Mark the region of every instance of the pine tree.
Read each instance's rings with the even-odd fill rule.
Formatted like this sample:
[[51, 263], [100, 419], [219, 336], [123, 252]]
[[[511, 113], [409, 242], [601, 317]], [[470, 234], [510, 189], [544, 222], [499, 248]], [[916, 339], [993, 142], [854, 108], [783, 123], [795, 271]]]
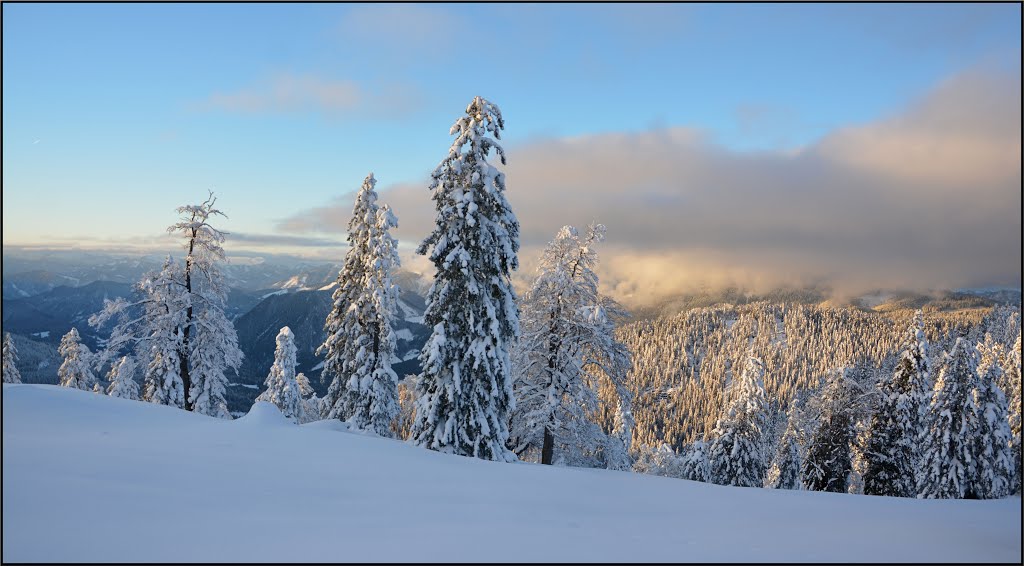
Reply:
[[1021, 414], [1022, 410], [1021, 385], [1021, 334], [1018, 326], [1018, 335], [1013, 347], [1006, 356], [1004, 362], [1004, 381], [1008, 386], [1007, 390], [1009, 411], [1008, 422], [1010, 429], [1011, 454], [1013, 471], [1010, 492], [1016, 494], [1021, 494], [1022, 474], [1021, 431]]
[[224, 397], [227, 385], [226, 370], [231, 369], [237, 373], [243, 356], [238, 344], [236, 331], [224, 313], [226, 290], [219, 264], [227, 259], [222, 246], [226, 234], [208, 223], [213, 216], [227, 216], [214, 207], [216, 199], [211, 192], [208, 199], [201, 204], [178, 207], [180, 221], [170, 226], [166, 231], [183, 236], [186, 255], [183, 277], [184, 293], [188, 296], [183, 303], [184, 308], [179, 355], [180, 374], [186, 396], [186, 409], [220, 418], [231, 418]]
[[798, 490], [802, 488], [800, 478], [801, 458], [795, 419], [791, 417], [787, 421], [787, 426], [780, 440], [770, 469], [764, 486], [775, 489]]
[[978, 433], [974, 438], [975, 445], [974, 449], [975, 473], [972, 491], [980, 499], [991, 499], [1004, 497], [1010, 493], [1013, 473], [1011, 434], [1008, 418], [1008, 409], [1006, 399], [998, 384], [1002, 377], [1002, 370], [998, 360], [999, 348], [990, 335], [986, 335], [985, 342], [977, 346], [979, 356], [977, 388], [973, 392], [974, 402], [978, 411]]
[[232, 419], [225, 397], [228, 381], [224, 371], [229, 367], [237, 371], [242, 362], [242, 353], [238, 346], [235, 330], [224, 314], [222, 307], [209, 306], [199, 309], [193, 320], [196, 331], [193, 335], [189, 359], [190, 367], [193, 383], [189, 397], [194, 412], [222, 419]]
[[860, 411], [861, 385], [855, 377], [853, 367], [830, 371], [821, 394], [811, 402], [817, 413], [817, 426], [810, 439], [802, 465], [802, 482], [806, 490], [848, 493], [850, 474], [852, 469], [851, 444], [854, 438], [856, 419]]
[[447, 156], [432, 174], [431, 187], [437, 212], [435, 229], [418, 248], [417, 253], [428, 254], [437, 271], [428, 295], [424, 321], [432, 332], [419, 356], [423, 369], [418, 385], [419, 404], [412, 434], [416, 443], [430, 449], [492, 460], [514, 461], [515, 455], [506, 448], [509, 412], [514, 408], [508, 349], [519, 333], [518, 312], [510, 275], [518, 267], [519, 225], [505, 197], [505, 175], [489, 164], [486, 157], [493, 148], [505, 164], [504, 153], [496, 141], [504, 124], [498, 107], [477, 96], [450, 130], [457, 137]]
[[57, 352], [65, 359], [58, 370], [59, 381], [61, 386], [70, 387], [91, 391], [98, 382], [91, 368], [92, 360], [92, 354], [86, 345], [80, 343], [80, 337], [76, 328], [72, 328], [69, 332], [62, 337], [59, 347]]
[[[585, 238], [580, 238], [573, 226], [565, 226], [547, 247], [541, 259], [539, 274], [522, 303], [522, 336], [513, 351], [514, 390], [516, 406], [511, 419], [512, 450], [521, 456], [529, 452], [539, 452], [541, 464], [551, 464], [557, 449], [564, 460], [579, 464], [601, 451], [606, 468], [629, 469], [627, 438], [631, 433], [630, 395], [622, 383], [630, 366], [629, 352], [614, 337], [614, 326], [606, 308], [618, 315], [621, 307], [598, 293], [598, 277], [593, 270], [597, 260], [595, 245], [604, 239], [604, 225], [591, 225]], [[617, 392], [616, 423], [609, 435], [593, 419], [599, 409], [598, 384], [603, 377], [611, 381]]]
[[113, 317], [119, 319], [99, 359], [101, 363], [132, 348], [145, 369], [143, 398], [147, 401], [174, 406], [221, 418], [231, 418], [225, 398], [227, 383], [226, 370], [237, 371], [243, 361], [235, 329], [224, 313], [227, 292], [220, 266], [226, 258], [222, 245], [226, 234], [208, 223], [213, 216], [226, 216], [214, 206], [216, 198], [211, 194], [202, 204], [178, 207], [180, 221], [167, 228], [168, 233], [182, 235], [187, 256], [181, 268], [169, 256], [160, 272], [146, 274], [135, 288], [141, 299], [133, 303], [124, 300], [106, 301], [103, 310], [90, 318], [89, 323], [98, 328]]
[[767, 423], [766, 404], [763, 381], [765, 371], [763, 361], [749, 354], [741, 377], [731, 385], [728, 394], [729, 402], [715, 426], [709, 448], [710, 478], [712, 483], [745, 487], [762, 487], [767, 467], [767, 459], [763, 451], [763, 436], [766, 432]]
[[128, 356], [123, 356], [117, 363], [113, 364], [108, 374], [108, 380], [110, 384], [107, 389], [107, 393], [109, 396], [134, 400], [138, 400], [139, 396], [139, 388], [134, 379], [135, 370], [136, 368], [134, 360]]
[[21, 377], [16, 365], [18, 358], [17, 351], [10, 333], [4, 333], [2, 355], [3, 371], [3, 383], [21, 383]]
[[265, 390], [257, 397], [255, 401], [265, 401], [275, 404], [284, 416], [299, 424], [305, 421], [305, 414], [301, 389], [296, 377], [295, 369], [297, 364], [296, 357], [297, 350], [294, 341], [294, 336], [289, 327], [285, 326], [280, 331], [276, 338], [275, 358], [265, 382]]
[[633, 471], [643, 474], [679, 478], [684, 478], [679, 456], [665, 443], [660, 443], [657, 448], [647, 445], [640, 445], [637, 450], [638, 456], [633, 466]]
[[296, 378], [302, 399], [303, 406], [304, 418], [300, 423], [316, 421], [319, 417], [321, 412], [321, 400], [317, 395], [304, 373], [297, 373]]
[[104, 349], [97, 353], [97, 363], [101, 366], [125, 352], [134, 350], [137, 365], [144, 367], [142, 398], [146, 401], [183, 408], [185, 401], [184, 390], [180, 372], [180, 353], [184, 315], [190, 297], [184, 291], [181, 269], [168, 254], [161, 271], [145, 273], [133, 287], [138, 300], [131, 302], [123, 298], [104, 301], [104, 308], [89, 318], [89, 324], [99, 329], [109, 320], [116, 320]]
[[929, 409], [923, 459], [924, 466], [918, 491], [920, 498], [976, 498], [971, 480], [976, 476], [974, 457], [975, 439], [979, 432], [979, 416], [973, 393], [977, 387], [976, 360], [971, 348], [962, 337], [958, 337], [950, 352], [946, 353], [935, 386], [933, 401]]
[[710, 475], [710, 462], [708, 457], [707, 444], [702, 441], [696, 441], [687, 447], [678, 460], [678, 467], [681, 478], [694, 481], [707, 482]]
[[169, 254], [160, 272], [149, 274], [139, 283], [139, 288], [146, 298], [145, 310], [144, 349], [148, 350], [149, 362], [145, 369], [143, 399], [149, 402], [183, 408], [185, 404], [184, 386], [181, 374], [181, 354], [183, 337], [184, 317], [190, 297], [184, 291], [181, 269]]
[[323, 376], [334, 376], [323, 404], [326, 418], [340, 418], [359, 428], [367, 428], [382, 436], [392, 436], [391, 423], [399, 412], [397, 396], [397, 376], [390, 366], [397, 346], [392, 324], [397, 308], [398, 286], [392, 281], [392, 273], [399, 265], [397, 242], [390, 234], [391, 229], [397, 227], [397, 221], [388, 206], [377, 206], [376, 180], [370, 172], [357, 195], [348, 228], [349, 250], [338, 276], [338, 285], [333, 295], [333, 306], [325, 322], [326, 340], [317, 350], [326, 355]]
[[901, 357], [891, 378], [879, 382], [879, 405], [871, 418], [864, 454], [866, 462], [866, 470], [863, 477], [865, 494], [901, 497], [915, 497], [917, 493], [917, 465], [919, 454], [919, 439], [924, 429], [922, 422], [922, 407], [927, 408], [923, 391], [926, 382], [926, 353], [922, 345], [923, 338], [919, 318], [915, 315], [915, 322], [908, 328], [907, 338]]
[[364, 303], [360, 320], [365, 330], [363, 337], [363, 355], [357, 357], [355, 370], [349, 379], [346, 406], [350, 408], [348, 422], [357, 428], [370, 430], [381, 436], [392, 437], [391, 424], [400, 412], [397, 391], [398, 378], [391, 365], [397, 349], [397, 340], [393, 327], [393, 321], [396, 315], [399, 290], [391, 276], [400, 265], [397, 249], [398, 241], [389, 234], [391, 229], [397, 227], [397, 220], [388, 206], [384, 204], [376, 213], [371, 227], [366, 269]]

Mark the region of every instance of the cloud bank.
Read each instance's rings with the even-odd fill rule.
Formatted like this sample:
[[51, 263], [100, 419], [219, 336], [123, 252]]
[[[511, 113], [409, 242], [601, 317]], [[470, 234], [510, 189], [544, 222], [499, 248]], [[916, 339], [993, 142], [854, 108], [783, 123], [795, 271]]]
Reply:
[[[896, 115], [832, 132], [813, 145], [794, 152], [737, 153], [718, 147], [698, 132], [681, 128], [539, 140], [508, 148], [508, 197], [522, 225], [522, 277], [529, 277], [540, 249], [563, 224], [584, 225], [595, 220], [609, 226], [600, 269], [605, 290], [628, 303], [641, 304], [704, 286], [738, 285], [756, 291], [787, 285], [826, 284], [845, 294], [884, 288], [923, 290], [992, 284], [1021, 285], [1021, 76], [977, 70], [953, 77]], [[382, 200], [392, 205], [400, 219], [399, 238], [411, 242], [420, 241], [432, 227], [434, 212], [425, 183], [393, 186], [382, 191]], [[350, 194], [282, 221], [278, 229], [294, 233], [343, 231], [351, 213]]]

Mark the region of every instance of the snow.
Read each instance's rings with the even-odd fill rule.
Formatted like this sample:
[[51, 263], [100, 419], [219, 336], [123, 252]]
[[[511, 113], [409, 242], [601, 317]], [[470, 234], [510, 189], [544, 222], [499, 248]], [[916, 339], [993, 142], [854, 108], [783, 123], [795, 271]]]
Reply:
[[411, 330], [403, 328], [396, 331], [394, 333], [397, 339], [403, 341], [413, 341], [413, 335]]
[[273, 285], [275, 287], [279, 287], [283, 290], [291, 289], [302, 290], [306, 289], [307, 275], [296, 275], [283, 282], [280, 282]]
[[[263, 404], [238, 421], [225, 421], [169, 407], [97, 395], [81, 390], [39, 385], [3, 385], [3, 561], [145, 562], [178, 561], [286, 562], [475, 561], [684, 561], [793, 562], [810, 561], [1021, 562], [1021, 498], [994, 500], [923, 500], [722, 486], [625, 472], [502, 463], [437, 453], [394, 440], [347, 432], [341, 423], [320, 421], [299, 427], [286, 422]], [[282, 478], [302, 478], [283, 485]]]
[[40, 338], [44, 339], [49, 338], [50, 332], [51, 331], [43, 331], [34, 333], [30, 334], [39, 338]]
[[261, 296], [261, 300], [272, 296], [283, 295], [288, 293], [288, 286], [286, 285], [284, 289], [268, 293]]
[[402, 356], [401, 360], [404, 361], [415, 359], [419, 356], [421, 350], [417, 349], [413, 349], [408, 351]]
[[423, 314], [407, 303], [400, 299], [397, 302], [397, 303], [404, 316], [404, 321], [423, 324], [424, 319]]
[[293, 425], [292, 421], [283, 415], [276, 405], [270, 402], [266, 401], [257, 400], [248, 413], [234, 421], [238, 425], [253, 427], [276, 427], [289, 426]]
[[254, 384], [241, 383], [229, 382], [228, 385], [231, 386], [243, 387], [256, 390], [257, 389], [259, 389], [259, 386]]

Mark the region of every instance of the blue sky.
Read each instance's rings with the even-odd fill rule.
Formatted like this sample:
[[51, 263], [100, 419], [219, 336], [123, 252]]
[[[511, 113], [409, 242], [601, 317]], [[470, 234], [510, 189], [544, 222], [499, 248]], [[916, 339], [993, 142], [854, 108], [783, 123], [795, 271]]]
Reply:
[[499, 104], [508, 123], [504, 138], [510, 153], [550, 141], [683, 128], [731, 155], [793, 154], [818, 143], [834, 132], [898, 116], [954, 76], [975, 69], [1020, 78], [1020, 5], [899, 4], [560, 5], [146, 4], [3, 4], [3, 244], [114, 242], [159, 236], [174, 219], [173, 208], [215, 190], [230, 218], [224, 227], [242, 234], [337, 238], [337, 233], [285, 233], [281, 221], [337, 200], [357, 189], [366, 172], [374, 171], [385, 196], [392, 185], [422, 183], [450, 144], [448, 128], [475, 94]]

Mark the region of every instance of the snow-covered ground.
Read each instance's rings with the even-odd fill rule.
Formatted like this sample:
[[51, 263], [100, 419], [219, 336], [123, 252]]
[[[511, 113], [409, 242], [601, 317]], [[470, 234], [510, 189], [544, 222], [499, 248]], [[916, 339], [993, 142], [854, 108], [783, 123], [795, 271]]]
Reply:
[[222, 421], [180, 410], [52, 386], [3, 385], [3, 561], [284, 561], [475, 561], [753, 561], [836, 561], [1021, 562], [1021, 498], [992, 501], [914, 500], [837, 494], [734, 488], [622, 472], [489, 462], [432, 452], [401, 442], [348, 432], [340, 422], [324, 421], [296, 427], [264, 404], [237, 421]]

